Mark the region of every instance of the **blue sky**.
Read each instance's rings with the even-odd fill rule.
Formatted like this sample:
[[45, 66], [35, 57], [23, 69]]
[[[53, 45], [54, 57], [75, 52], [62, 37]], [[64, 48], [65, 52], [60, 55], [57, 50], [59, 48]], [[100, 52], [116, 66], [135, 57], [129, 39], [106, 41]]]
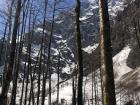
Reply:
[[[76, 0], [65, 0], [65, 1], [64, 5], [63, 2], [60, 6], [66, 5], [64, 6], [66, 7], [72, 7], [74, 5], [75, 1]], [[5, 10], [6, 12], [7, 6], [6, 0], [0, 0], [0, 10]], [[3, 36], [4, 27], [5, 26], [1, 24], [1, 22], [5, 22], [4, 21], [0, 16], [0, 37]], [[53, 2], [55, 0], [49, 0], [49, 2]], [[35, 0], [37, 1], [39, 0]], [[39, 3], [38, 2], [38, 4], [39, 4]]]
[[[6, 10], [7, 7], [6, 0], [0, 0], [0, 10]], [[1, 23], [1, 22], [5, 22], [4, 21], [0, 16], [0, 36], [3, 36], [4, 27]]]

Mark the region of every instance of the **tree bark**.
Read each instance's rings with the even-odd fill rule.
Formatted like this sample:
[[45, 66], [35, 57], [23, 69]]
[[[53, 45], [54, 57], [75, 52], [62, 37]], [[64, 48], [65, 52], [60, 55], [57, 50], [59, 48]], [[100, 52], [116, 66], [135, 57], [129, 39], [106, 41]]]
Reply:
[[81, 43], [81, 39], [80, 24], [80, 19], [79, 21], [80, 15], [80, 9], [81, 5], [80, 0], [77, 0], [77, 5], [75, 10], [76, 12], [76, 31], [77, 45], [78, 60], [78, 80], [77, 95], [77, 105], [83, 105], [83, 92], [82, 94], [83, 90], [82, 87], [83, 89], [83, 61], [82, 48], [81, 50], [82, 46]]
[[59, 82], [60, 76], [59, 78], [60, 72], [60, 62], [61, 56], [61, 52], [60, 51], [62, 50], [59, 50], [58, 60], [57, 71], [58, 78], [57, 79], [57, 105], [59, 105]]
[[4, 34], [1, 46], [0, 55], [0, 66], [2, 63], [3, 50], [4, 48], [6, 35], [8, 23], [6, 23], [5, 26]]
[[9, 69], [5, 70], [4, 80], [3, 81], [2, 92], [0, 96], [0, 105], [6, 105], [7, 103], [7, 94], [9, 89], [10, 83], [12, 79], [12, 74], [14, 63], [15, 54], [16, 46], [16, 39], [18, 30], [20, 17], [21, 7], [21, 0], [18, 0], [17, 5], [15, 18], [13, 30], [12, 39], [11, 48], [10, 55], [10, 59], [8, 64], [8, 68]]
[[103, 93], [103, 105], [116, 105], [115, 86], [114, 79], [113, 67], [112, 56], [111, 42], [110, 35], [110, 25], [109, 20], [108, 5], [108, 1], [106, 0], [99, 0], [99, 5], [100, 21], [100, 55], [101, 59], [100, 57], [101, 63], [101, 71]]

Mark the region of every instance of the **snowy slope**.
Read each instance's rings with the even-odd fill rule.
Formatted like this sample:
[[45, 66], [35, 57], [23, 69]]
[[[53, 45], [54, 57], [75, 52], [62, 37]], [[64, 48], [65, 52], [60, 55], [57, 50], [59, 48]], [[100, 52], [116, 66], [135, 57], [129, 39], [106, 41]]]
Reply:
[[[140, 72], [139, 70], [140, 68], [138, 68], [135, 70], [134, 70], [127, 66], [126, 61], [127, 63], [127, 58], [131, 50], [129, 46], [127, 46], [119, 53], [115, 56], [114, 56], [113, 60], [114, 64], [114, 73], [117, 73], [117, 75], [115, 79], [116, 85], [116, 91], [117, 105], [120, 105], [120, 101], [122, 105], [129, 101], [127, 94], [130, 90], [131, 91], [130, 96], [131, 98], [131, 93], [134, 93], [132, 92], [137, 91], [136, 97], [138, 97], [140, 89], [139, 90], [140, 82], [139, 83], [140, 76]], [[65, 82], [60, 85], [60, 100], [59, 100], [60, 102], [62, 98], [63, 99], [65, 100], [67, 104], [69, 104], [71, 103], [72, 95], [72, 79], [69, 80]], [[89, 76], [84, 77], [83, 86], [83, 93], [85, 93], [85, 101], [86, 99], [85, 105], [87, 105], [91, 104], [92, 94], [91, 95], [92, 87], [92, 74], [87, 75]], [[97, 82], [96, 88], [96, 92], [98, 92], [98, 97], [96, 97], [100, 104], [101, 105], [101, 86], [100, 81], [99, 70], [100, 69], [96, 70], [96, 84]], [[53, 101], [57, 100], [56, 99], [56, 90], [52, 95]], [[135, 83], [135, 84], [137, 83], [138, 84], [134, 87], [128, 87]], [[125, 89], [121, 91], [119, 90], [123, 88], [125, 88]], [[93, 97], [94, 95], [95, 91], [94, 93], [93, 91]], [[120, 95], [121, 97], [121, 102], [120, 99]], [[122, 84], [121, 86], [119, 85]], [[93, 89], [94, 91], [94, 86]]]
[[127, 47], [126, 47], [119, 53], [113, 58], [114, 64], [115, 75], [117, 75], [117, 79], [118, 79], [122, 78], [120, 77], [127, 73], [131, 71], [132, 69], [129, 67], [128, 67], [126, 63], [127, 61], [128, 56], [131, 50], [128, 45]]

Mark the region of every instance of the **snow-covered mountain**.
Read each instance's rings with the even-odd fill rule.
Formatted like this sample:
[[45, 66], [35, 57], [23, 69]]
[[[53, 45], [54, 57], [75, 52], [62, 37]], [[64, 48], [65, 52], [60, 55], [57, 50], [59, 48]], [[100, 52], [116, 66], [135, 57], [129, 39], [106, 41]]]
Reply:
[[[67, 104], [71, 104], [72, 94], [72, 77], [74, 74], [76, 59], [76, 52], [75, 35], [74, 37], [75, 31], [75, 13], [74, 8], [72, 10], [65, 12], [60, 13], [58, 17], [56, 18], [54, 26], [54, 32], [52, 40], [51, 53], [51, 60], [52, 82], [52, 102], [56, 102], [57, 92], [56, 94], [57, 78], [57, 69], [59, 51], [61, 50], [60, 81], [61, 83], [60, 86], [60, 101], [64, 100]], [[98, 4], [97, 0], [82, 0], [81, 15], [80, 19], [81, 21], [82, 45], [83, 46], [84, 66], [84, 85], [83, 89], [85, 93], [85, 101], [86, 99], [85, 105], [90, 105], [91, 101], [92, 93], [91, 95], [92, 87], [92, 72], [89, 66], [91, 60], [93, 64], [93, 70], [96, 71], [96, 75], [99, 74], [99, 51], [98, 45], [99, 31], [99, 23]], [[130, 43], [125, 43], [126, 41], [120, 39], [127, 35], [122, 36], [118, 31], [112, 35], [113, 48], [113, 52], [114, 70], [116, 86], [117, 101], [118, 105], [123, 104], [129, 101], [128, 94], [130, 90], [130, 97], [132, 97], [131, 92], [135, 92], [133, 91], [139, 92], [139, 84], [138, 80], [140, 76], [139, 75], [139, 63], [134, 69], [131, 61], [133, 57], [132, 58], [133, 49]], [[34, 35], [32, 39], [32, 55], [31, 53], [32, 61], [32, 65], [34, 65], [38, 57], [41, 45], [42, 29], [42, 25], [39, 25], [34, 31]], [[108, 6], [109, 4], [109, 9], [111, 24], [114, 29], [114, 21], [122, 22], [114, 19], [118, 16], [118, 11], [123, 11], [126, 6], [124, 3], [125, 0], [110, 0]], [[101, 104], [101, 98], [100, 79], [99, 75], [96, 78], [96, 82], [97, 84], [95, 88], [99, 95], [96, 97], [99, 102], [99, 105]], [[24, 39], [25, 43], [23, 49], [23, 54], [21, 65], [25, 64], [25, 56], [27, 52], [27, 46], [28, 32]], [[47, 24], [47, 28], [45, 30], [46, 36], [49, 37], [51, 24], [48, 20]], [[46, 52], [43, 52], [43, 62], [46, 62], [47, 54], [47, 49]], [[35, 92], [37, 92], [36, 79], [34, 83], [35, 85]], [[131, 87], [131, 83], [136, 83], [136, 87]], [[48, 45], [48, 37], [44, 44]], [[46, 97], [45, 105], [47, 105], [48, 98]], [[20, 88], [19, 88], [19, 92], [17, 100], [19, 100]], [[123, 46], [120, 45], [119, 42], [121, 43], [124, 42]], [[46, 90], [48, 90], [48, 80], [47, 82], [47, 86]], [[138, 98], [139, 93], [138, 92], [136, 98]], [[139, 62], [137, 59], [134, 63]], [[128, 37], [124, 37], [130, 41]], [[22, 86], [19, 82], [19, 87]]]

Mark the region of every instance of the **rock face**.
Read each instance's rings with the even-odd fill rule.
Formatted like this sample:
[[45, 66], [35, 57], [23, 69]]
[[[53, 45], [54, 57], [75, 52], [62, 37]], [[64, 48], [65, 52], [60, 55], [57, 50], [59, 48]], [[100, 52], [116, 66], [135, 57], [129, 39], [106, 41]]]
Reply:
[[[52, 40], [52, 45], [51, 54], [53, 61], [53, 70], [55, 73], [56, 64], [57, 66], [57, 61], [58, 51], [59, 47], [63, 47], [62, 51], [61, 52], [62, 59], [61, 62], [62, 69], [66, 67], [68, 68], [69, 66], [70, 70], [69, 73], [67, 72], [68, 74], [71, 74], [73, 70], [76, 59], [76, 54], [75, 35], [75, 12], [73, 8], [72, 10], [71, 10], [67, 12], [61, 12], [57, 18], [56, 18], [54, 26], [54, 34]], [[99, 63], [97, 59], [99, 58], [98, 51], [97, 42], [98, 44], [99, 25], [98, 6], [98, 2], [95, 1], [97, 0], [86, 0], [88, 1], [82, 0], [81, 5], [82, 3], [81, 10], [81, 18], [80, 16], [81, 23], [82, 43], [83, 49], [86, 48], [90, 49], [95, 48], [90, 53], [85, 50], [83, 50], [84, 56], [84, 62], [86, 74], [90, 73], [89, 69], [88, 68], [88, 60], [91, 55], [93, 56], [93, 60], [95, 65], [93, 68], [96, 69], [99, 67]], [[35, 32], [35, 36], [34, 34], [32, 44], [33, 52], [33, 57], [36, 57], [37, 55], [37, 51], [39, 51], [41, 41], [42, 25], [39, 26], [39, 27], [34, 30]], [[124, 6], [122, 0], [114, 0], [109, 2], [109, 10], [111, 19], [114, 19], [117, 14], [117, 11], [122, 11]], [[51, 28], [50, 30], [51, 24], [48, 20], [48, 22], [46, 22], [47, 26], [46, 30], [45, 28], [46, 34], [46, 40], [45, 44], [48, 45], [47, 41], [50, 34]], [[47, 55], [47, 53], [43, 55]], [[119, 51], [121, 49], [120, 47]]]

